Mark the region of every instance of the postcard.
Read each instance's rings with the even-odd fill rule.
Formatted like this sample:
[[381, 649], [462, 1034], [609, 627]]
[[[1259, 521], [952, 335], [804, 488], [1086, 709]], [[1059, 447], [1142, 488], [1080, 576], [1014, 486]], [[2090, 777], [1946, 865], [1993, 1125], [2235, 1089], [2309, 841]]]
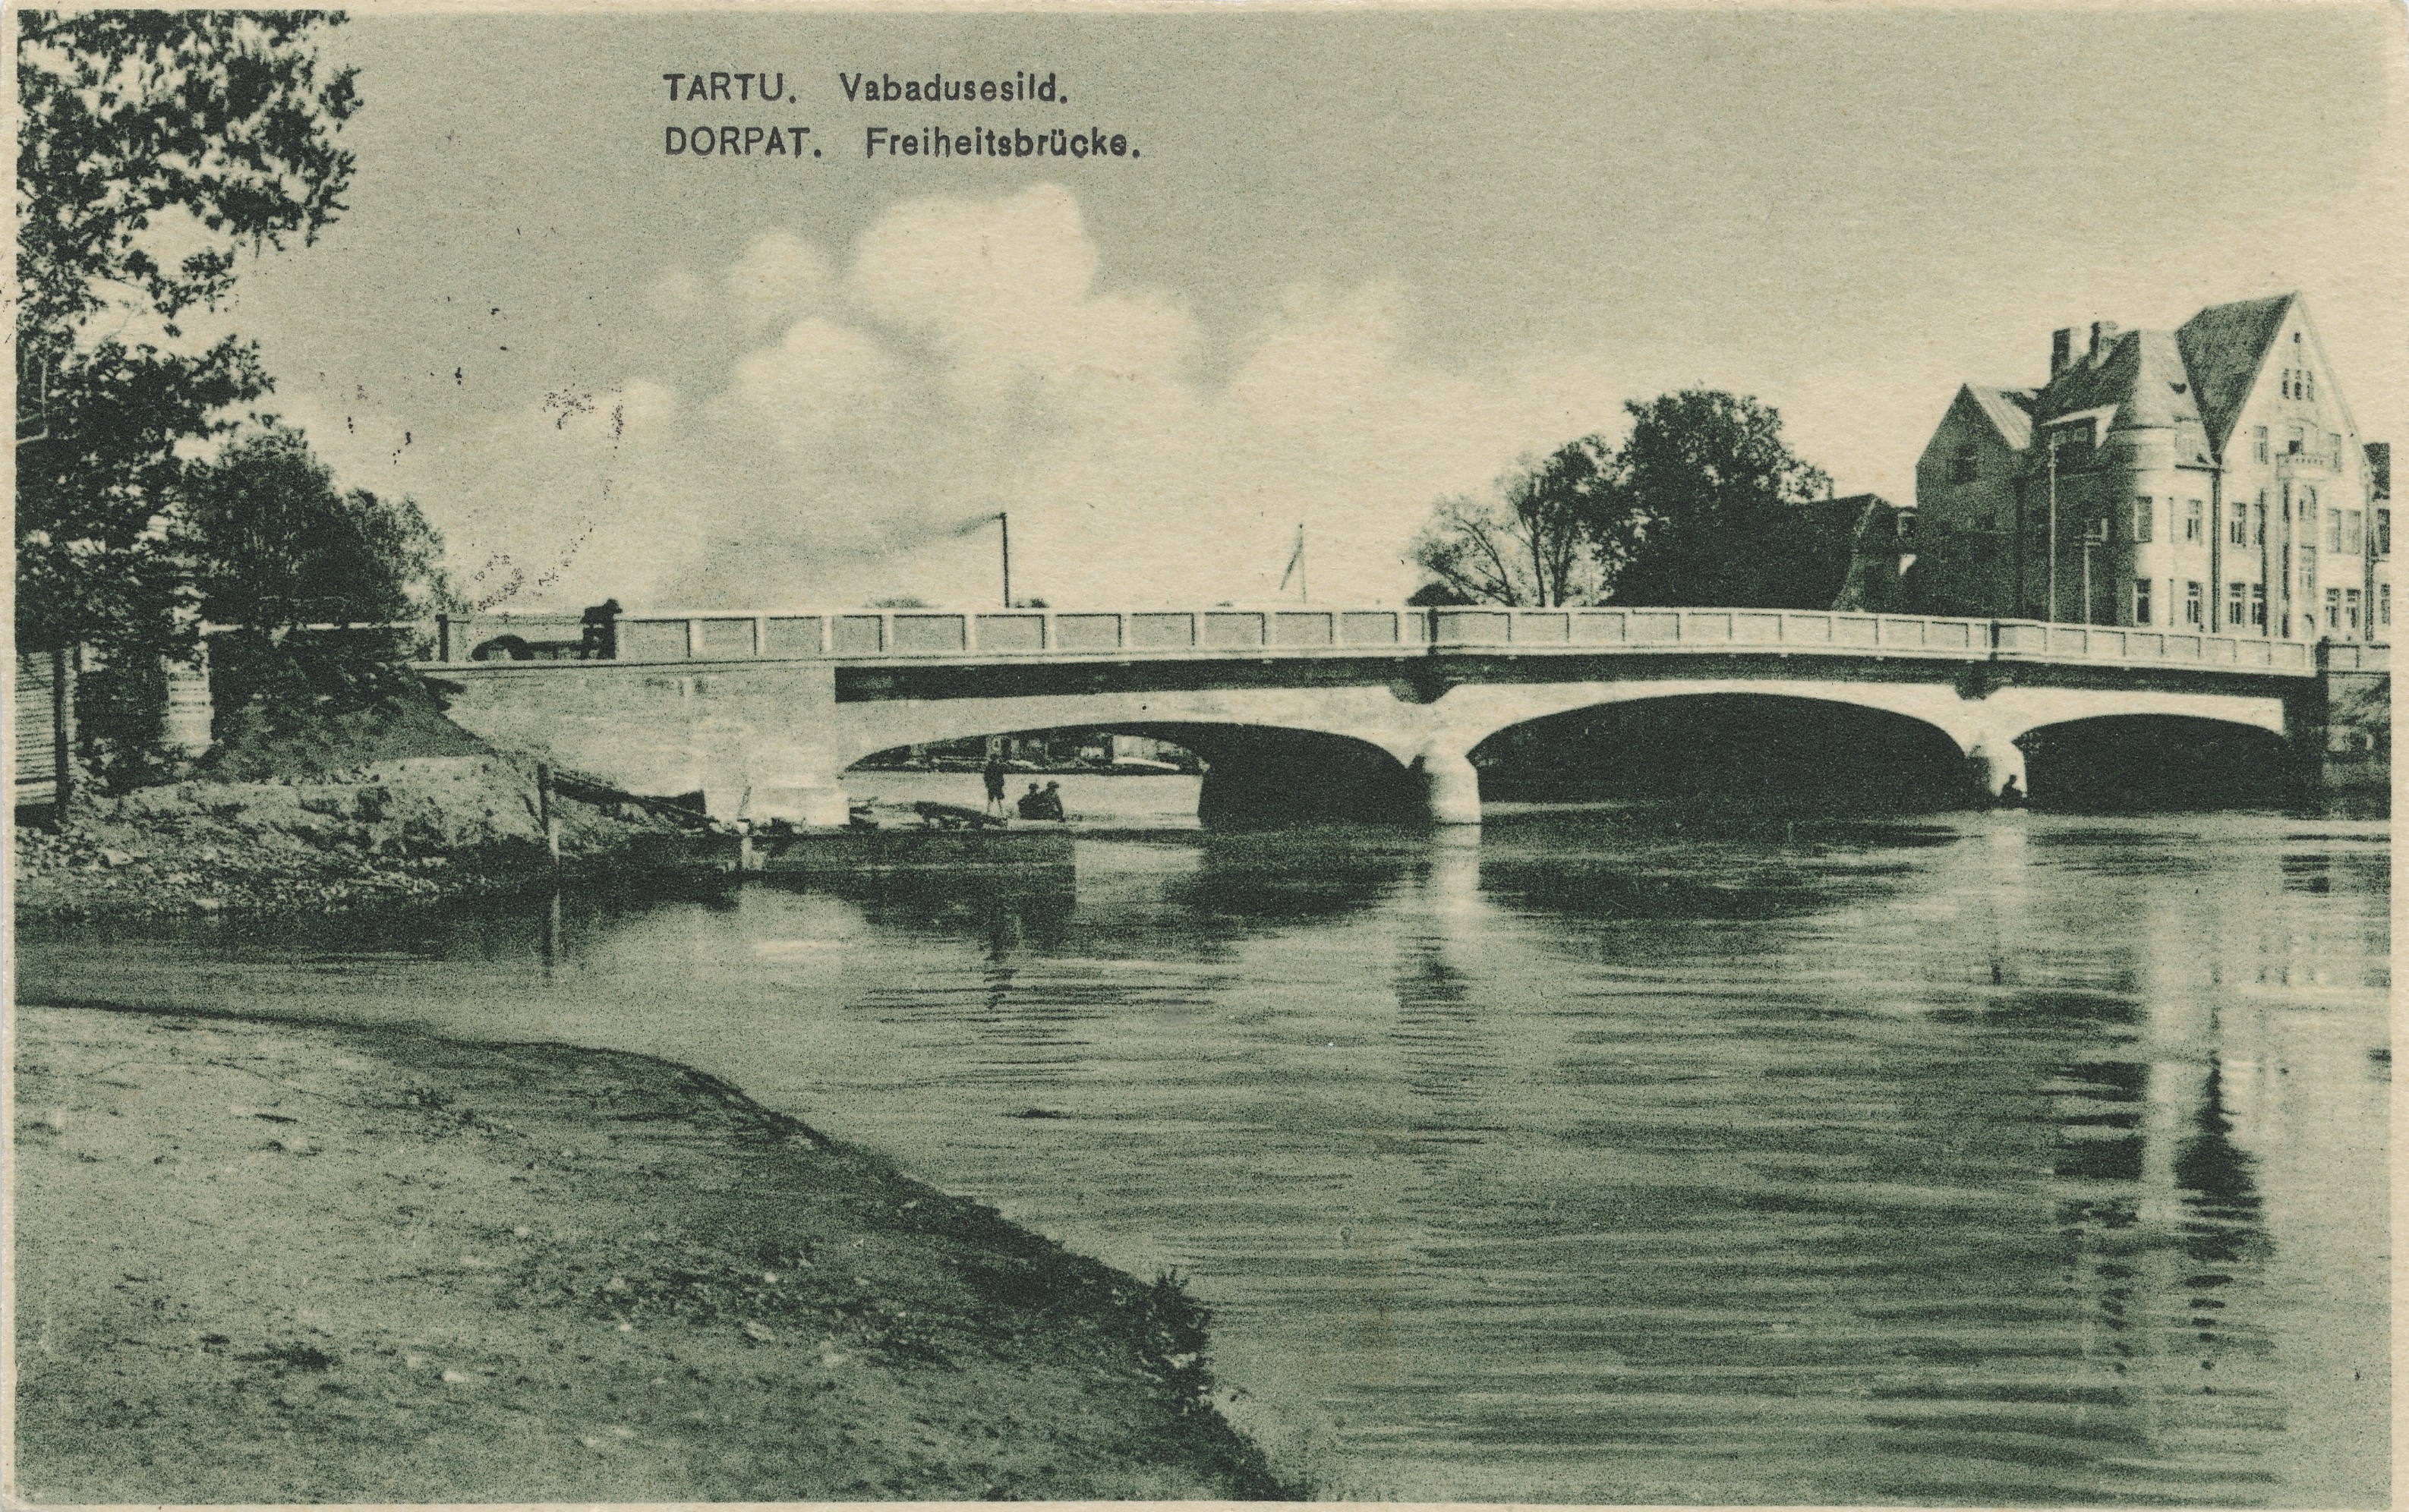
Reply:
[[1203, 5], [13, 10], [18, 148], [7, 1071], [11, 1505], [1232, 1500], [1753, 1505], [2381, 1507], [2391, 1504], [2391, 442], [2409, 436], [2404, 16], [2399, 7]]

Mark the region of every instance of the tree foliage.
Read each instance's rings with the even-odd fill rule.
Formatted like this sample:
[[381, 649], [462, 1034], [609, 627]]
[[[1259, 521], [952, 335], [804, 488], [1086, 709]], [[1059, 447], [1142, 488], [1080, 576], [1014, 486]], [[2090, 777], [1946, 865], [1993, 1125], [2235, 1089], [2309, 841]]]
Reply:
[[439, 537], [411, 499], [386, 500], [363, 489], [339, 489], [330, 468], [314, 455], [301, 434], [272, 425], [228, 444], [215, 460], [195, 468], [186, 483], [175, 540], [191, 569], [207, 620], [277, 635], [310, 623], [382, 623], [451, 607]]
[[1831, 543], [1823, 515], [1805, 506], [1828, 495], [1831, 482], [1824, 472], [1797, 457], [1783, 439], [1778, 411], [1753, 398], [1713, 390], [1686, 390], [1650, 401], [1626, 403], [1633, 428], [1614, 457], [1609, 482], [1602, 492], [1601, 529], [1610, 521], [1623, 557], [1612, 582], [1614, 600], [1632, 604], [1828, 608], [1832, 590]]
[[[409, 635], [374, 626], [463, 607], [441, 569], [441, 540], [413, 502], [340, 487], [300, 434], [272, 424], [229, 443], [214, 460], [195, 468], [184, 485], [171, 543], [192, 575], [202, 615], [217, 626], [209, 650], [220, 726], [282, 740], [325, 717], [390, 708], [415, 690], [406, 667]], [[365, 628], [296, 633], [306, 626], [329, 624]]]
[[35, 644], [93, 641], [122, 660], [172, 647], [179, 576], [166, 551], [165, 519], [188, 468], [178, 447], [226, 430], [231, 409], [264, 395], [270, 385], [252, 343], [229, 337], [196, 352], [184, 350], [179, 321], [196, 306], [212, 309], [232, 289], [238, 252], [310, 240], [339, 213], [353, 164], [333, 138], [358, 106], [351, 70], [322, 71], [309, 37], [340, 18], [307, 12], [19, 12], [17, 518], [19, 634]]
[[1602, 583], [1599, 557], [1593, 544], [1591, 525], [1612, 454], [1598, 437], [1569, 441], [1543, 458], [1525, 457], [1495, 482], [1493, 494], [1442, 498], [1414, 548], [1414, 560], [1442, 586], [1464, 601], [1542, 607], [1593, 601]]
[[1639, 604], [1827, 607], [1849, 551], [1845, 533], [1835, 537], [1827, 513], [1810, 507], [1828, 493], [1829, 479], [1788, 450], [1777, 411], [1751, 397], [1707, 390], [1689, 390], [1625, 406], [1633, 429], [1618, 448], [1594, 435], [1568, 443], [1540, 461], [1527, 459], [1499, 481], [1494, 497], [1443, 497], [1415, 546], [1415, 559], [1432, 578], [1416, 599], [1546, 605], [1610, 601]]

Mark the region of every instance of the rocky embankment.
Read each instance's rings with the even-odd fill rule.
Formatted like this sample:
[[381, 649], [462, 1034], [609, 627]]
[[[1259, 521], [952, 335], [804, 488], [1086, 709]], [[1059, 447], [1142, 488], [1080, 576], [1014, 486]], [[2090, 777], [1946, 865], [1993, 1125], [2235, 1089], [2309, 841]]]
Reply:
[[[490, 894], [524, 888], [547, 876], [550, 865], [532, 765], [506, 755], [403, 757], [307, 782], [182, 782], [79, 802], [57, 829], [21, 826], [16, 832], [16, 907], [20, 918], [88, 918], [195, 914], [314, 911]], [[599, 866], [671, 827], [642, 809], [555, 799], [566, 863]]]

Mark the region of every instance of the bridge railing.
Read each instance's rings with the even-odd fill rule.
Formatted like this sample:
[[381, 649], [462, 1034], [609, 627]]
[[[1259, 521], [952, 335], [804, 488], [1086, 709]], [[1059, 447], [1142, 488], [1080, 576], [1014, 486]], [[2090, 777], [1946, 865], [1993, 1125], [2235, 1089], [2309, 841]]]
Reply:
[[[821, 613], [640, 612], [622, 614], [615, 621], [616, 658], [640, 661], [1011, 655], [1361, 653], [1425, 647], [1429, 619], [1422, 610], [1392, 608], [1216, 608], [1194, 610], [1061, 611], [866, 610]], [[447, 661], [515, 655], [503, 639], [515, 636], [543, 659], [573, 655], [581, 628], [575, 616], [455, 621], [447, 638]]]
[[2311, 642], [2041, 622], [1764, 609], [1663, 608], [1536, 610], [1477, 607], [1433, 610], [1435, 649], [1726, 651], [1734, 650], [1863, 654], [1950, 659], [1984, 658], [2255, 670], [2303, 675], [2315, 670], [2315, 649]]
[[2333, 671], [2388, 672], [2388, 642], [2325, 642], [2321, 650], [2321, 663], [2324, 670]]
[[[1081, 611], [887, 609], [803, 613], [746, 613], [714, 611], [632, 612], [615, 621], [615, 657], [637, 662], [819, 659], [1311, 656], [1435, 651], [1539, 654], [1762, 652], [2200, 668], [2310, 676], [2321, 666], [2319, 646], [2307, 641], [2031, 621], [1744, 608], [1262, 607], [1219, 606], [1202, 609]], [[494, 615], [448, 620], [434, 637], [432, 660], [573, 659], [580, 655], [582, 626], [575, 615]], [[2387, 647], [2355, 642], [2329, 642], [2322, 665], [2374, 670], [2388, 666]]]
[[2194, 632], [2024, 621], [1995, 621], [1994, 649], [1999, 659], [2062, 662], [2086, 660], [2123, 665], [2179, 665], [2308, 675], [2317, 670], [2314, 642], [2255, 637], [2228, 637]]

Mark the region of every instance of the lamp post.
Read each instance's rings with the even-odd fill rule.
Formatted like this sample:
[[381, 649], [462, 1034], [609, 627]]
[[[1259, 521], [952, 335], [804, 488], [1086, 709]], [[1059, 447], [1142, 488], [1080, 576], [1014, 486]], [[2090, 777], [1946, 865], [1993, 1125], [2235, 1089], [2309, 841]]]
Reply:
[[1008, 511], [1000, 511], [996, 517], [999, 523], [1001, 534], [1001, 570], [1003, 606], [1007, 610], [1013, 607], [1010, 581], [1010, 562]]

